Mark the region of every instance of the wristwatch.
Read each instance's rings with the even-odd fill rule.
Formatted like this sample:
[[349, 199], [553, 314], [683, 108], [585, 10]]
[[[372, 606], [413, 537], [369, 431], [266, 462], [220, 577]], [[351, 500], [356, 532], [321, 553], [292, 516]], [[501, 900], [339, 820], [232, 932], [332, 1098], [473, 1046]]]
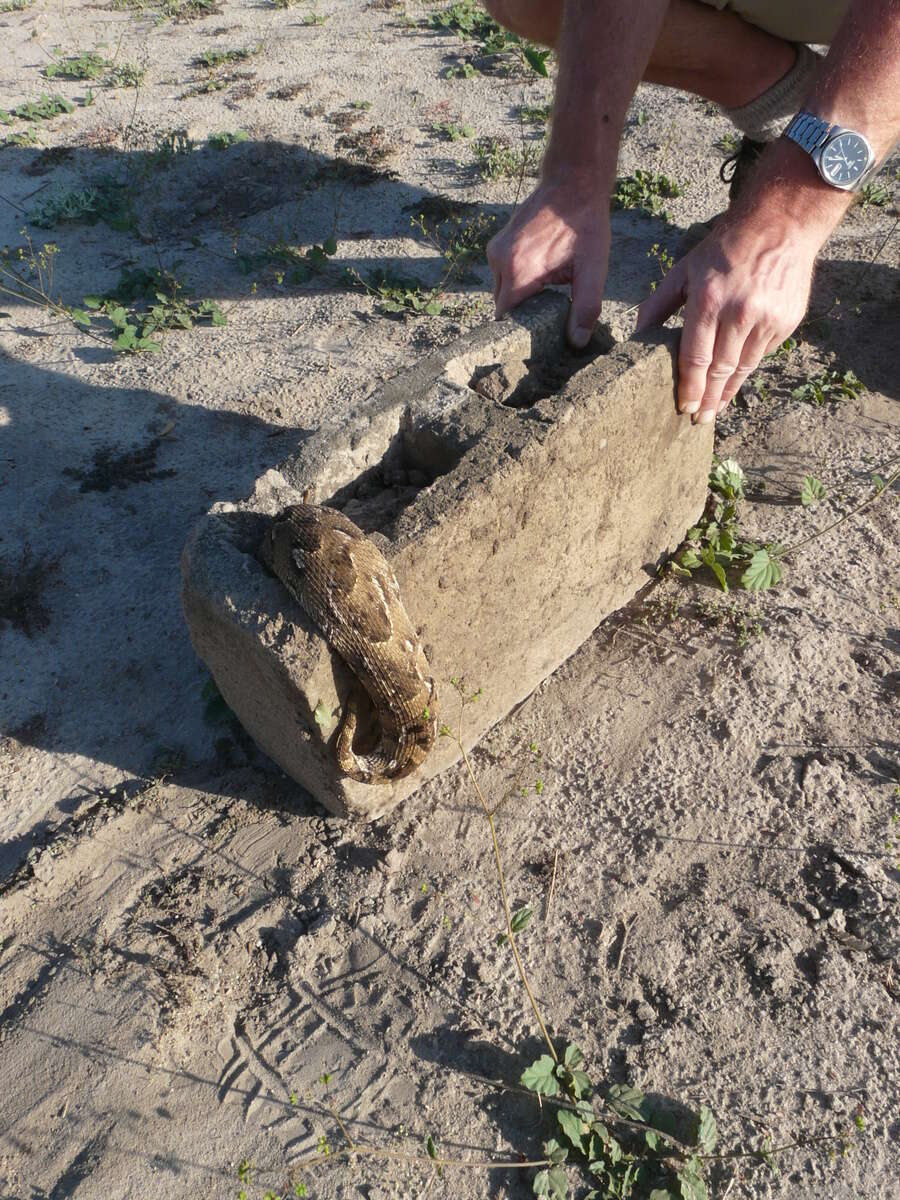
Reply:
[[802, 110], [793, 119], [783, 133], [809, 154], [825, 182], [836, 188], [847, 191], [857, 190], [875, 163], [875, 155], [866, 137], [857, 132], [823, 120], [808, 112]]

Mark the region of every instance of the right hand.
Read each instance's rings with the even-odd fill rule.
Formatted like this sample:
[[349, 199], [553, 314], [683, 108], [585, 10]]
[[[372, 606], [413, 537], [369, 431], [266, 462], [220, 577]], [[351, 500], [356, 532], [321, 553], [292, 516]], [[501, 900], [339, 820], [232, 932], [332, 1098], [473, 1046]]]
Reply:
[[596, 176], [578, 178], [568, 173], [557, 178], [545, 178], [502, 230], [487, 245], [487, 257], [494, 276], [496, 315], [500, 317], [548, 284], [571, 283], [572, 301], [566, 331], [570, 344], [580, 350], [587, 344], [600, 313], [606, 279], [611, 236], [608, 198], [597, 184]]

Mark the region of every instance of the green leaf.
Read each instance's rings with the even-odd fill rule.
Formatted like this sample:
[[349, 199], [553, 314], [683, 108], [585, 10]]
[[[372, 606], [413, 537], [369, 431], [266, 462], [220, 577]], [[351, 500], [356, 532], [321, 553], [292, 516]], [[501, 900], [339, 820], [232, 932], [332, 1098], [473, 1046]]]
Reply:
[[667, 1189], [654, 1189], [650, 1194], [648, 1200], [676, 1200], [673, 1194]]
[[681, 560], [681, 566], [689, 571], [698, 568], [702, 565], [701, 559], [693, 549], [688, 549], [684, 551]]
[[83, 297], [83, 303], [86, 308], [93, 310], [100, 309], [103, 305], [103, 301], [100, 297], [93, 295]]
[[549, 1138], [543, 1145], [543, 1150], [545, 1157], [549, 1159], [551, 1163], [555, 1165], [564, 1162], [568, 1156], [568, 1149], [564, 1147], [554, 1138]]
[[645, 1134], [645, 1139], [646, 1143], [650, 1149], [655, 1151], [659, 1148], [660, 1142], [658, 1134], [653, 1130], [648, 1130]]
[[74, 323], [84, 328], [91, 326], [91, 317], [84, 309], [78, 308], [73, 308], [69, 310], [70, 316]]
[[767, 547], [755, 551], [748, 566], [741, 577], [741, 583], [744, 588], [753, 591], [766, 590], [774, 586], [781, 580], [783, 572], [781, 565]]
[[[510, 922], [513, 933], [517, 934], [523, 931], [527, 927], [533, 916], [533, 909], [531, 905], [526, 904], [514, 912], [511, 916]], [[497, 945], [503, 945], [508, 939], [508, 933], [502, 933], [497, 936]]]
[[536, 73], [543, 77], [547, 77], [548, 75], [546, 60], [549, 55], [549, 50], [542, 50], [535, 46], [527, 45], [522, 48], [524, 57], [528, 63]]
[[319, 700], [313, 714], [316, 722], [323, 730], [327, 730], [332, 724], [332, 711], [326, 704], [324, 700]]
[[441, 314], [444, 306], [442, 301], [438, 300], [431, 300], [426, 303], [423, 310], [426, 314], [436, 316]]
[[803, 479], [800, 497], [802, 506], [808, 506], [813, 505], [825, 497], [827, 493], [825, 487], [817, 477], [810, 475], [806, 475]]
[[583, 1061], [583, 1053], [577, 1045], [573, 1044], [568, 1044], [564, 1051], [563, 1062], [565, 1066], [571, 1069], [580, 1066]]
[[545, 1054], [522, 1072], [521, 1081], [524, 1086], [538, 1094], [550, 1097], [555, 1096], [559, 1093], [559, 1084], [554, 1074], [555, 1064], [552, 1058]]
[[693, 1157], [677, 1175], [680, 1186], [682, 1200], [708, 1200], [708, 1192], [705, 1184], [699, 1172], [699, 1165]]
[[711, 1154], [716, 1146], [718, 1136], [716, 1122], [712, 1112], [708, 1107], [700, 1105], [697, 1135], [697, 1143], [706, 1154]]
[[637, 1089], [627, 1084], [617, 1084], [610, 1087], [606, 1098], [609, 1105], [618, 1115], [626, 1119], [637, 1121], [644, 1121], [643, 1107], [645, 1102], [644, 1095]]
[[589, 1076], [584, 1072], [578, 1069], [574, 1069], [570, 1071], [572, 1090], [577, 1099], [589, 1095], [593, 1088], [592, 1082]]
[[720, 494], [729, 499], [735, 498], [739, 499], [744, 497], [744, 486], [746, 479], [744, 472], [736, 460], [732, 459], [714, 461], [709, 478], [709, 486], [711, 490]]
[[550, 1200], [565, 1200], [567, 1193], [567, 1181], [564, 1169], [560, 1166], [554, 1166], [536, 1173], [533, 1189], [535, 1195], [550, 1198]]
[[872, 483], [876, 490], [876, 493], [879, 494], [883, 491], [886, 485], [884, 480], [878, 473], [873, 473], [871, 477]]
[[701, 553], [702, 562], [710, 568], [725, 592], [728, 592], [728, 584], [724, 569], [717, 559], [715, 549], [712, 545], [703, 549]]
[[337, 248], [337, 242], [335, 236], [331, 235], [322, 245], [322, 250], [325, 255], [332, 256], [336, 254]]
[[435, 1160], [437, 1159], [437, 1154], [435, 1144], [432, 1135], [429, 1134], [426, 1139], [425, 1145], [426, 1151], [429, 1157]]
[[577, 1114], [566, 1109], [560, 1109], [557, 1113], [558, 1122], [564, 1135], [575, 1149], [581, 1151], [583, 1150], [583, 1135], [586, 1131], [583, 1123]]
[[136, 332], [133, 326], [126, 326], [125, 330], [117, 336], [113, 344], [115, 348], [121, 351], [132, 351], [136, 349]]

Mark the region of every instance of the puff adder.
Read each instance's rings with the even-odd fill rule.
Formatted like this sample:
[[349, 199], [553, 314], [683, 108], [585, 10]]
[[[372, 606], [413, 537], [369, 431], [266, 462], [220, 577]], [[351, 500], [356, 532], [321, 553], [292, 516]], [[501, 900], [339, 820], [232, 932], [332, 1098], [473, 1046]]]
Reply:
[[418, 635], [403, 605], [397, 580], [377, 546], [348, 518], [335, 509], [299, 503], [283, 510], [274, 520], [264, 536], [259, 555], [321, 631], [331, 648], [343, 659], [372, 702], [379, 725], [379, 742], [369, 754], [353, 752], [362, 698], [358, 690], [351, 692], [339, 727], [336, 744], [338, 765], [345, 774], [361, 783], [382, 783], [407, 775], [424, 762], [437, 732], [437, 696]]

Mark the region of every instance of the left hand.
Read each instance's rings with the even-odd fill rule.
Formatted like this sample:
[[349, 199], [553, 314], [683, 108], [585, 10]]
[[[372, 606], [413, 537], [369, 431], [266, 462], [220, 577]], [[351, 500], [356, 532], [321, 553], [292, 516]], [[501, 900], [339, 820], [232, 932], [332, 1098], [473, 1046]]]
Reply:
[[679, 351], [677, 401], [680, 411], [693, 414], [694, 423], [708, 423], [725, 408], [764, 355], [778, 347], [798, 326], [807, 308], [815, 258], [820, 246], [816, 239], [792, 223], [746, 211], [738, 217], [729, 216], [670, 270], [654, 294], [640, 305], [636, 331], [661, 323], [684, 304], [684, 318]]

